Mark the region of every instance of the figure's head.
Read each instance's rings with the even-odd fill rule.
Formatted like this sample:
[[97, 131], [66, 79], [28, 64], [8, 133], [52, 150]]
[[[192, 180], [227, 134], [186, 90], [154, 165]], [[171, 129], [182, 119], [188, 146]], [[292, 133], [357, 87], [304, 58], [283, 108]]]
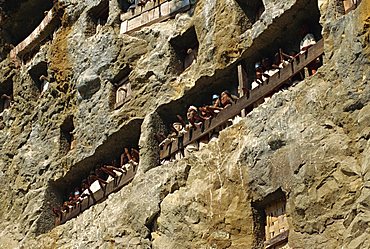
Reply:
[[190, 121], [194, 119], [194, 118], [197, 114], [197, 108], [195, 106], [191, 106], [188, 108], [187, 115], [188, 120], [190, 120]]
[[221, 104], [225, 106], [226, 105], [231, 103], [231, 98], [232, 100], [231, 93], [228, 91], [226, 90], [222, 92], [221, 95]]
[[180, 122], [176, 122], [172, 124], [174, 125], [173, 126], [175, 130], [179, 132], [179, 131], [183, 130], [181, 129], [183, 128], [181, 123]]
[[256, 68], [256, 78], [258, 79], [262, 79], [262, 76], [263, 72], [262, 68], [258, 68], [257, 70]]
[[256, 70], [262, 67], [261, 63], [260, 62], [256, 62], [255, 65], [255, 70]]
[[219, 98], [220, 97], [216, 94], [215, 93], [212, 97], [212, 103], [214, 104]]

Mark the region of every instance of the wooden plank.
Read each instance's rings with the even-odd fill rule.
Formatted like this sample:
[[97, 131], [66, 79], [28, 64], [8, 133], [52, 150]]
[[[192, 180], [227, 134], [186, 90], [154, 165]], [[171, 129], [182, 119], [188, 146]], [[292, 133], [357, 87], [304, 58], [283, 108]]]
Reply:
[[164, 2], [166, 3], [161, 4], [160, 9], [160, 15], [163, 16], [168, 16], [170, 13], [170, 3], [168, 2]]
[[240, 63], [237, 67], [238, 76], [239, 88], [238, 87], [239, 96], [244, 96], [244, 92], [243, 89], [247, 89], [248, 80], [247, 75], [247, 74], [243, 68], [241, 64]]
[[288, 230], [281, 233], [274, 237], [269, 240], [265, 241], [264, 244], [266, 249], [271, 248], [280, 244], [284, 243], [288, 241], [289, 230]]
[[120, 28], [120, 34], [122, 34], [126, 32], [127, 32], [128, 25], [128, 21], [126, 20], [122, 22]]
[[[237, 67], [238, 79], [239, 84], [238, 89], [239, 96], [241, 97], [245, 95], [244, 92], [245, 92], [244, 89], [248, 89], [248, 81], [247, 74], [243, 68], [241, 64], [240, 63]], [[241, 110], [241, 116], [244, 117], [246, 116], [245, 109]]]
[[[210, 132], [214, 129], [226, 123], [228, 120], [233, 118], [238, 115], [242, 110], [252, 106], [259, 100], [271, 94], [282, 86], [288, 80], [293, 76], [301, 71], [306, 66], [313, 61], [323, 54], [324, 51], [323, 40], [321, 39], [314, 45], [308, 49], [305, 53], [301, 54], [288, 65], [275, 74], [262, 84], [258, 87], [252, 90], [250, 96], [244, 96], [237, 101], [234, 105], [228, 107], [223, 110], [212, 120], [212, 124], [208, 127], [206, 127], [203, 133], [192, 136], [190, 140], [184, 139], [183, 147], [185, 147], [189, 144], [197, 140], [205, 134]], [[174, 153], [179, 149], [173, 148], [172, 153]]]

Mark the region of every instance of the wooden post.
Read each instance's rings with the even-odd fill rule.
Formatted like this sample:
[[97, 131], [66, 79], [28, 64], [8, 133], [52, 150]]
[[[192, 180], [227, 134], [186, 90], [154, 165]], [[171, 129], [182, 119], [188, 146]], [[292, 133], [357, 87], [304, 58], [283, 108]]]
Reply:
[[[237, 67], [238, 75], [238, 80], [239, 84], [238, 89], [239, 97], [243, 97], [245, 95], [244, 93], [245, 91], [243, 90], [247, 89], [247, 85], [248, 81], [247, 74], [243, 68], [243, 67], [240, 63]], [[244, 117], [245, 117], [245, 110], [244, 108], [241, 112], [241, 116]]]

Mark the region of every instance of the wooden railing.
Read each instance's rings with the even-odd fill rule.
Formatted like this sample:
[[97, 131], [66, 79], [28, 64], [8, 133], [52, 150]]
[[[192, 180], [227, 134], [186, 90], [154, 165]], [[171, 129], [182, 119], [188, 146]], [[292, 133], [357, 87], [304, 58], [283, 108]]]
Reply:
[[302, 69], [322, 55], [324, 52], [323, 40], [322, 39], [311, 47], [304, 53], [298, 56], [288, 65], [272, 76], [256, 88], [250, 91], [249, 96], [242, 97], [234, 104], [221, 111], [217, 116], [202, 123], [201, 127], [196, 129], [192, 128], [186, 133], [175, 140], [170, 141], [162, 145], [160, 149], [160, 160], [168, 159], [177, 152], [184, 149], [186, 146], [198, 140], [204, 136], [207, 135], [224, 124], [229, 120], [240, 114], [242, 110], [251, 107], [259, 100], [271, 94], [277, 90], [293, 76], [301, 71]]
[[60, 19], [60, 14], [62, 13], [62, 9], [57, 8], [53, 7], [47, 14], [39, 25], [29, 36], [10, 51], [10, 58], [13, 59], [20, 58], [21, 60], [23, 56], [30, 52], [36, 47], [45, 39], [54, 32], [55, 28], [59, 25]]
[[271, 239], [264, 242], [265, 249], [277, 248], [275, 246], [283, 244], [283, 243], [287, 243], [288, 241], [289, 230], [287, 230], [279, 234]]
[[118, 176], [107, 183], [106, 185], [94, 192], [90, 195], [84, 198], [79, 202], [77, 202], [75, 206], [70, 208], [69, 212], [62, 212], [61, 217], [55, 219], [55, 225], [59, 225], [64, 223], [69, 220], [77, 216], [85, 210], [100, 201], [106, 198], [110, 194], [117, 191], [121, 188], [129, 183], [134, 177], [136, 173], [137, 167], [131, 166], [128, 171], [124, 174]]
[[[190, 9], [191, 5], [190, 0], [167, 0], [163, 2], [161, 0], [158, 5], [156, 5], [151, 8], [144, 11], [125, 20], [121, 24], [121, 34], [128, 33], [141, 29], [142, 27], [151, 25], [171, 18], [177, 14], [177, 13], [184, 12]], [[141, 8], [137, 6], [136, 8]]]

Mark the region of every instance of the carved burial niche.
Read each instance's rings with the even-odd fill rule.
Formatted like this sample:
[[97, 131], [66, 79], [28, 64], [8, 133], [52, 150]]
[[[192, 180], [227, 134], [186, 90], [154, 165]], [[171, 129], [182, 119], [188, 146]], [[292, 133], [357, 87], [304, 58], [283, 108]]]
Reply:
[[128, 67], [126, 67], [123, 69], [114, 77], [113, 82], [114, 87], [113, 90], [113, 95], [114, 109], [118, 109], [119, 108], [125, 103], [131, 99], [132, 93], [131, 84], [129, 80], [129, 74], [131, 73], [131, 69]]
[[[56, 217], [50, 208], [57, 208], [62, 206], [63, 202], [68, 200], [70, 193], [74, 192], [76, 188], [80, 188], [82, 184], [83, 180], [87, 179], [94, 171], [104, 165], [110, 165], [118, 167], [117, 163], [120, 163], [121, 156], [125, 148], [132, 148], [139, 150], [138, 144], [141, 131], [141, 125], [144, 119], [133, 119], [127, 124], [121, 127], [115, 132], [106, 138], [103, 143], [94, 150], [91, 156], [86, 157], [72, 166], [68, 167], [68, 170], [64, 175], [56, 180], [51, 180], [45, 193], [45, 198], [41, 209], [41, 213], [37, 221], [37, 234], [45, 233], [57, 225], [56, 221]], [[104, 200], [109, 194], [109, 193], [102, 198], [98, 199], [98, 197], [90, 198], [91, 206]], [[65, 120], [65, 126], [70, 125], [72, 115]], [[84, 207], [79, 213], [88, 208]], [[61, 165], [61, 167], [67, 167], [66, 165]], [[118, 189], [113, 190], [118, 192]]]
[[11, 102], [11, 101], [13, 98], [13, 82], [11, 78], [8, 78], [8, 79], [0, 84], [0, 113], [4, 111], [6, 109], [10, 108]]
[[179, 71], [182, 71], [189, 67], [192, 63], [196, 62], [196, 61], [198, 54], [199, 44], [194, 26], [193, 26], [182, 34], [178, 36], [171, 39], [170, 42], [176, 54], [177, 61], [176, 69], [177, 67]]
[[257, 241], [264, 244], [264, 248], [268, 249], [289, 248], [288, 243], [288, 238], [289, 228], [287, 219], [286, 208], [286, 197], [284, 192], [280, 188], [278, 190], [262, 199], [262, 200], [251, 204], [254, 209], [254, 223], [256, 238]]
[[76, 144], [76, 140], [74, 138], [73, 133], [74, 127], [73, 120], [73, 116], [70, 115], [65, 119], [60, 128], [60, 151], [66, 153], [68, 153], [68, 151], [74, 149]]
[[[285, 12], [271, 24], [272, 25], [256, 38], [251, 46], [242, 56], [242, 60], [239, 61], [243, 70], [247, 76], [248, 80], [246, 84], [247, 88], [251, 90], [251, 83], [256, 79], [256, 73], [255, 66], [258, 61], [261, 65], [266, 58], [271, 64], [278, 64], [277, 60], [280, 56], [280, 52], [291, 55], [299, 54], [300, 48], [300, 43], [303, 37], [302, 32], [302, 26], [306, 25], [309, 33], [313, 34], [317, 42], [322, 38], [321, 32], [322, 28], [319, 22], [320, 18], [320, 13], [317, 0], [303, 0], [297, 2], [293, 7]], [[297, 79], [301, 80], [299, 76]]]
[[106, 23], [108, 19], [109, 15], [109, 1], [107, 0], [101, 0], [99, 4], [88, 11], [87, 17], [87, 21], [85, 33], [88, 37], [92, 36], [98, 32]]
[[36, 64], [28, 71], [30, 76], [34, 83], [35, 87], [37, 90], [39, 94], [47, 90], [48, 85], [46, 85], [48, 80], [47, 78], [48, 72], [47, 73], [48, 67], [47, 62], [43, 61], [40, 62]]

